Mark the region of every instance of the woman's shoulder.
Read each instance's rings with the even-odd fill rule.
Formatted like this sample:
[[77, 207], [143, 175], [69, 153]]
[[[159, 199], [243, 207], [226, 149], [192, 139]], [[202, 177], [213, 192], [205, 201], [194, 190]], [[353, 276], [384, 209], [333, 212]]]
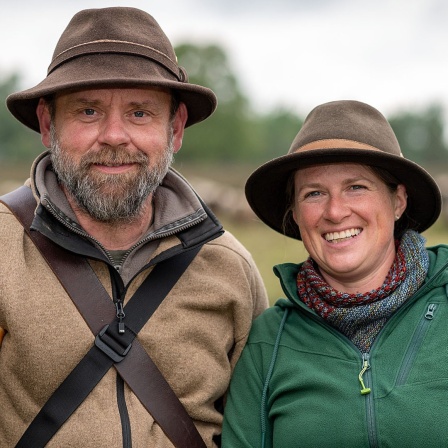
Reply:
[[431, 247], [427, 247], [427, 251], [429, 258], [429, 264], [428, 277], [431, 278], [437, 277], [438, 283], [442, 282], [444, 284], [448, 284], [448, 245], [444, 244], [439, 244]]
[[258, 343], [262, 342], [271, 343], [276, 339], [279, 329], [287, 315], [294, 306], [289, 300], [282, 298], [277, 301], [274, 306], [271, 306], [255, 319], [252, 325], [248, 342], [253, 343]]

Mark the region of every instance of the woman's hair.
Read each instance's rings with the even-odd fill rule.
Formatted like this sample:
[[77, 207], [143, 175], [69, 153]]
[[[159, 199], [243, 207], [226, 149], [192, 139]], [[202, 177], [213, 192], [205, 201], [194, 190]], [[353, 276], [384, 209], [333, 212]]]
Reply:
[[[290, 176], [288, 180], [286, 189], [287, 205], [283, 220], [283, 231], [293, 224], [292, 213], [295, 202], [295, 187], [294, 183], [295, 171]], [[391, 193], [396, 193], [398, 186], [403, 182], [401, 182], [387, 170], [379, 167], [366, 165], [366, 167], [372, 171], [387, 187]], [[395, 238], [400, 239], [403, 234], [406, 230], [416, 228], [417, 223], [416, 223], [406, 214], [407, 207], [405, 211], [398, 221], [395, 222], [394, 235]], [[409, 207], [409, 202], [413, 199], [407, 197], [407, 204]]]
[[[396, 193], [398, 185], [403, 184], [395, 176], [385, 169], [379, 167], [373, 166], [367, 166], [379, 179], [383, 181], [388, 188], [391, 193]], [[412, 220], [407, 214], [406, 210], [409, 208], [409, 204], [412, 199], [408, 195], [407, 200], [407, 206], [404, 212], [398, 221], [395, 222], [394, 233], [395, 238], [400, 239], [405, 231], [408, 230], [413, 229], [417, 227], [417, 223]]]

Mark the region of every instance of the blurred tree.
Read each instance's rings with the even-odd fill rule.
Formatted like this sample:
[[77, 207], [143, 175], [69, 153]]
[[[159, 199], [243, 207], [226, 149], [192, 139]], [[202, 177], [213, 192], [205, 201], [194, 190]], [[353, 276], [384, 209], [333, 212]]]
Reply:
[[209, 45], [201, 46], [190, 44], [184, 44], [176, 47], [176, 52], [180, 65], [184, 66], [188, 73], [190, 82], [207, 86], [215, 92], [218, 98], [218, 107], [214, 114], [205, 122], [187, 130], [182, 150], [175, 159], [181, 161], [208, 162], [212, 161], [224, 163], [240, 162], [244, 163], [249, 162], [257, 163], [279, 155], [285, 154], [292, 140], [298, 131], [302, 122], [298, 116], [291, 112], [281, 108], [263, 115], [252, 111], [248, 100], [242, 91], [236, 76], [231, 67], [227, 56], [222, 48], [216, 45]]
[[5, 100], [8, 95], [13, 92], [19, 90], [19, 74], [14, 74], [0, 81], [0, 97], [2, 100], [0, 106], [0, 162], [10, 164], [19, 162], [30, 163], [43, 148], [41, 143], [39, 134], [27, 128], [17, 121], [6, 108]]
[[209, 161], [227, 162], [234, 159], [240, 160], [247, 159], [249, 155], [250, 128], [248, 130], [249, 104], [247, 99], [242, 93], [237, 80], [231, 69], [228, 59], [223, 49], [216, 45], [209, 45], [201, 46], [190, 44], [184, 44], [176, 47], [176, 52], [180, 65], [186, 68], [191, 83], [207, 86], [215, 92], [218, 98], [218, 107], [214, 114], [203, 123], [187, 129], [182, 150], [176, 158], [178, 160], [211, 162]]
[[405, 156], [418, 163], [430, 168], [441, 162], [446, 163], [448, 156], [448, 150], [446, 142], [444, 140], [444, 124], [443, 109], [441, 105], [436, 104], [432, 104], [421, 112], [414, 111], [396, 114], [389, 118], [390, 123], [396, 134], [403, 152]]
[[303, 120], [295, 113], [283, 108], [278, 108], [264, 115], [255, 117], [253, 127], [256, 131], [257, 139], [257, 151], [253, 153], [253, 159], [259, 162], [263, 162], [273, 158], [281, 156], [286, 154], [294, 138], [303, 124]]

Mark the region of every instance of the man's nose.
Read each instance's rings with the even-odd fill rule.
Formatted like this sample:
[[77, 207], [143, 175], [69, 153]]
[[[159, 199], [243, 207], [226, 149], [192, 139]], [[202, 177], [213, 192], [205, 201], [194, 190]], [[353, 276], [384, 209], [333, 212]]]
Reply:
[[99, 143], [104, 145], [115, 146], [119, 146], [121, 145], [126, 146], [130, 141], [130, 136], [125, 118], [117, 114], [112, 113], [105, 116], [102, 121], [100, 127], [98, 138]]

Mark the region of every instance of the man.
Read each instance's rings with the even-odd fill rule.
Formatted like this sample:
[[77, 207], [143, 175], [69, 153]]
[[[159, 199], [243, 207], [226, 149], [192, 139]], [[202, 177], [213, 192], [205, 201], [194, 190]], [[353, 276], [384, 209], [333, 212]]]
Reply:
[[[188, 83], [185, 70], [177, 65], [173, 47], [153, 17], [136, 8], [112, 8], [84, 10], [75, 15], [58, 41], [46, 78], [34, 88], [8, 96], [7, 105], [12, 114], [25, 125], [41, 133], [43, 144], [50, 149], [35, 160], [28, 183], [36, 202], [31, 232], [24, 228], [8, 207], [0, 203], [0, 245], [3, 255], [0, 259], [0, 447], [39, 445], [33, 431], [47, 431], [38, 418], [60, 389], [68, 390], [67, 402], [55, 404], [47, 426], [62, 418], [48, 438], [48, 447], [173, 447], [168, 431], [147, 409], [159, 402], [147, 404], [143, 396], [154, 380], [140, 364], [131, 362], [140, 346], [150, 356], [194, 422], [207, 447], [218, 445], [222, 418], [220, 408], [234, 366], [246, 340], [253, 319], [267, 306], [266, 294], [258, 272], [249, 254], [228, 232], [223, 233], [218, 222], [182, 176], [169, 167], [182, 142], [184, 128], [206, 119], [217, 105], [212, 90]], [[198, 246], [200, 250], [133, 340], [120, 355], [104, 334], [92, 333], [91, 314], [95, 312], [108, 335], [110, 326], [114, 338], [129, 337], [135, 316], [128, 312], [127, 304], [159, 267]], [[68, 398], [72, 385], [85, 384], [94, 373], [77, 376], [73, 384], [66, 381], [92, 350], [101, 352], [101, 360], [111, 363], [76, 406]], [[66, 285], [60, 280], [65, 262], [70, 259], [88, 261], [88, 269], [101, 284], [95, 290], [86, 276]], [[35, 235], [63, 252], [52, 271], [37, 246], [29, 239]], [[105, 288], [114, 323], [100, 313], [97, 293]], [[86, 289], [84, 312], [72, 296], [72, 290]], [[168, 419], [181, 428], [184, 423], [173, 410]], [[143, 294], [144, 300], [151, 301], [153, 288]], [[161, 284], [171, 271], [163, 272]]]

